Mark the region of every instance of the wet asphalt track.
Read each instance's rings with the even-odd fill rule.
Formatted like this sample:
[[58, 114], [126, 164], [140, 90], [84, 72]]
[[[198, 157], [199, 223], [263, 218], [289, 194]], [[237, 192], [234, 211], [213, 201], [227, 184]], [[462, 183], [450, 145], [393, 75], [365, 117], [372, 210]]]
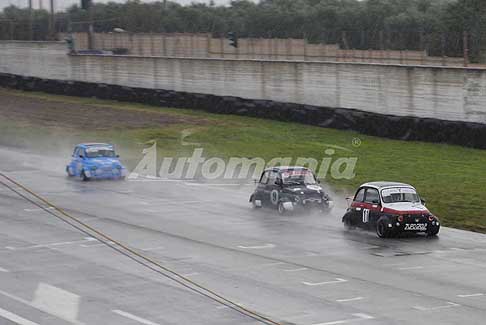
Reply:
[[[253, 211], [246, 201], [254, 185], [240, 186], [171, 181], [82, 182], [66, 178], [63, 172], [63, 160], [50, 160], [13, 149], [0, 148], [0, 169], [82, 220], [192, 279], [248, 307], [282, 322], [300, 324], [484, 324], [486, 319], [486, 236], [468, 232], [443, 228], [438, 239], [420, 237], [382, 240], [373, 233], [359, 231], [345, 232], [339, 220], [346, 204], [342, 198], [331, 215], [279, 216], [271, 211]], [[149, 325], [160, 324], [258, 324], [253, 320], [192, 292], [129, 260], [17, 197], [4, 188], [0, 188], [0, 324], [34, 325], [39, 324], [142, 324]]]

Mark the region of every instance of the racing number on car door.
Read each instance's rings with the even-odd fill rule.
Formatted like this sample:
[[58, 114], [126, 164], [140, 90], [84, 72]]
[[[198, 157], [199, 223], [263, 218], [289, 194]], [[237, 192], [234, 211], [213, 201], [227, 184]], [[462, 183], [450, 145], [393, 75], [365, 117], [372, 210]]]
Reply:
[[279, 200], [279, 189], [276, 183], [278, 177], [278, 173], [274, 171], [271, 171], [269, 176], [267, 188], [269, 195], [269, 199], [270, 201], [273, 205], [277, 205]]
[[364, 223], [368, 223], [369, 221], [370, 210], [365, 208], [361, 211], [363, 212], [362, 215], [362, 222]]
[[380, 199], [378, 190], [373, 188], [368, 188], [365, 195], [363, 213], [363, 223], [369, 223], [370, 225], [374, 225], [379, 217], [380, 205]]

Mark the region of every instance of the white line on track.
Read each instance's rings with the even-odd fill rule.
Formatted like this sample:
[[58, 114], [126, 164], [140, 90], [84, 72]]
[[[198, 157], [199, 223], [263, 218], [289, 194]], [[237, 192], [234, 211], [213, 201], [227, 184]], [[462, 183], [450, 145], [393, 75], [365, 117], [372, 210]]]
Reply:
[[274, 262], [272, 263], [263, 264], [260, 266], [266, 267], [275, 266], [287, 264], [284, 262]]
[[413, 266], [409, 267], [401, 267], [397, 269], [399, 270], [413, 270], [422, 269], [425, 267], [421, 266]]
[[374, 319], [374, 317], [367, 314], [361, 313], [354, 313], [356, 314], [351, 314], [356, 317], [354, 318], [346, 319], [342, 320], [327, 322], [323, 323], [313, 324], [314, 325], [331, 325], [344, 324], [361, 321], [365, 320], [369, 320]]
[[263, 244], [265, 245], [255, 246], [241, 246], [243, 245], [238, 246], [238, 248], [245, 249], [260, 249], [273, 248], [276, 246], [273, 244]]
[[448, 302], [446, 303], [448, 304], [439, 306], [431, 307], [415, 306], [412, 308], [422, 311], [429, 311], [443, 309], [454, 307], [458, 307], [462, 305], [460, 305], [452, 302]]
[[183, 274], [184, 277], [189, 277], [198, 275], [200, 274], [196, 272], [192, 272], [194, 273]]
[[0, 267], [0, 272], [8, 273], [10, 271], [4, 268]]
[[363, 297], [353, 297], [355, 298], [341, 299], [337, 299], [336, 302], [346, 302], [355, 301], [362, 300], [365, 298]]
[[318, 286], [330, 284], [341, 283], [343, 283], [349, 281], [341, 278], [336, 278], [335, 280], [323, 282], [316, 282], [318, 283], [310, 282], [301, 282], [305, 285], [310, 286]]
[[298, 272], [307, 270], [309, 269], [304, 267], [302, 268], [288, 269], [282, 271], [287, 272]]
[[[57, 317], [60, 317], [60, 315], [56, 315], [52, 314], [49, 310], [45, 310], [45, 309], [38, 306], [33, 303], [15, 295], [14, 295], [2, 290], [0, 290], [0, 294], [13, 300], [21, 303], [41, 311]], [[73, 324], [80, 325], [84, 325], [83, 323], [76, 320], [68, 319], [61, 318]]]
[[[98, 243], [100, 244], [95, 244], [89, 245], [83, 244], [79, 245], [84, 248], [99, 247], [106, 246], [106, 244], [104, 243]], [[113, 244], [113, 242], [110, 243]], [[109, 242], [108, 244], [110, 244]]]
[[140, 250], [144, 251], [149, 251], [162, 250], [166, 248], [163, 246], [155, 246], [157, 247], [153, 247], [143, 248]]
[[81, 300], [80, 296], [76, 294], [58, 287], [45, 283], [39, 283], [35, 292], [33, 302], [32, 300], [32, 305], [38, 309], [60, 318], [70, 323], [74, 324], [78, 322], [77, 320], [79, 312], [79, 308]]
[[40, 324], [31, 321], [15, 314], [1, 308], [0, 309], [0, 316], [13, 322], [16, 324], [21, 325], [38, 325]]
[[124, 317], [135, 321], [145, 325], [160, 325], [151, 321], [140, 317], [121, 310], [112, 310], [112, 312], [119, 315]]
[[86, 239], [74, 241], [59, 242], [43, 244], [38, 244], [30, 246], [18, 247], [7, 246], [4, 248], [11, 250], [23, 250], [39, 248], [47, 248], [61, 246], [75, 244], [84, 244], [82, 243], [97, 241], [95, 238], [89, 237], [84, 238]]
[[85, 248], [96, 247], [106, 246], [107, 244], [110, 245], [115, 245], [115, 242], [111, 241], [109, 241], [102, 243], [98, 243], [98, 240], [95, 239], [94, 241], [92, 240], [94, 243], [88, 244], [81, 244], [80, 246]]
[[22, 209], [26, 212], [38, 212], [48, 210], [53, 210], [56, 208], [52, 207], [47, 207], [44, 209], [40, 208], [26, 209]]
[[457, 297], [466, 298], [471, 297], [475, 297], [484, 296], [484, 293], [475, 293], [473, 294], [469, 294], [457, 295]]

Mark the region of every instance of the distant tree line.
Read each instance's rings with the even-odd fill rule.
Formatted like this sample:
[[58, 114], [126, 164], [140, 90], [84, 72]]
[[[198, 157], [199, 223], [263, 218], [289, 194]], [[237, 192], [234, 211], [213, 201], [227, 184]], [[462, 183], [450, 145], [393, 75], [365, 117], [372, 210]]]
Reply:
[[[257, 3], [246, 0], [233, 1], [227, 6], [218, 6], [213, 3], [207, 4], [195, 3], [185, 6], [169, 1], [163, 1], [146, 3], [136, 0], [132, 0], [125, 3], [111, 3], [103, 4], [94, 2], [93, 13], [96, 32], [111, 32], [115, 28], [121, 28], [132, 33], [143, 32], [209, 32], [216, 36], [222, 36], [229, 32], [234, 32], [240, 37], [305, 38], [312, 42], [340, 43], [342, 46], [356, 48], [423, 48], [423, 42], [427, 43], [430, 50], [438, 52], [444, 51], [457, 53], [462, 51], [464, 31], [468, 32], [473, 57], [479, 51], [482, 31], [486, 31], [486, 0], [282, 0], [263, 0]], [[11, 6], [4, 9], [0, 16], [0, 37], [4, 38], [14, 31], [16, 38], [24, 39], [29, 37], [29, 11]], [[56, 14], [56, 31], [86, 31], [86, 22], [89, 18], [88, 12], [75, 5], [64, 12]], [[48, 16], [47, 11], [35, 10], [34, 15], [34, 38], [43, 39], [47, 36]], [[444, 48], [444, 41], [449, 45]], [[344, 39], [342, 31], [346, 31]]]

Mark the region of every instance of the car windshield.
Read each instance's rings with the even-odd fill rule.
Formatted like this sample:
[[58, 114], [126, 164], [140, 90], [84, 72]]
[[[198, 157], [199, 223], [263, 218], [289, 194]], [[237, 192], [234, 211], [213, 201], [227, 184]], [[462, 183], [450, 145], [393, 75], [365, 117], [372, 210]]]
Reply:
[[96, 148], [87, 148], [86, 151], [86, 155], [89, 159], [90, 158], [109, 157], [112, 158], [116, 156], [115, 152], [113, 149], [105, 147], [98, 147]]
[[384, 203], [410, 202], [415, 203], [420, 202], [420, 198], [415, 190], [411, 188], [398, 187], [396, 188], [391, 188], [385, 189], [381, 191], [382, 199]]
[[296, 184], [297, 185], [313, 185], [317, 183], [315, 178], [312, 172], [308, 170], [295, 170], [293, 171], [286, 171], [282, 173], [282, 178], [283, 184], [290, 185]]

